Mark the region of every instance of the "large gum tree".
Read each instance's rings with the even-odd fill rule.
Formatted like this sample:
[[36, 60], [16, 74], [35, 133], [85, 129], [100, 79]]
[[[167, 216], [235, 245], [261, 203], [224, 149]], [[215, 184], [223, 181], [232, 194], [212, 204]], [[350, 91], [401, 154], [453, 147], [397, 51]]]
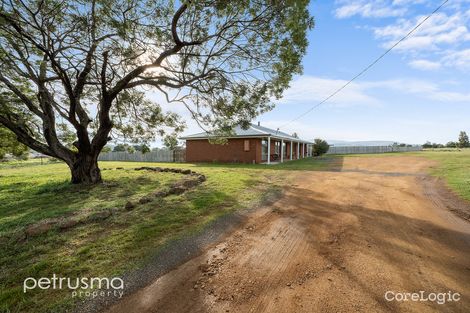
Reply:
[[146, 98], [145, 93], [151, 90], [161, 94], [167, 108], [172, 104], [185, 106], [200, 125], [215, 132], [228, 132], [235, 123], [245, 125], [256, 116], [272, 107], [271, 99], [280, 97], [294, 75], [301, 72], [301, 60], [307, 50], [306, 32], [314, 25], [308, 11], [308, 0], [214, 0], [210, 1], [114, 0], [1, 0], [0, 17], [0, 124], [12, 131], [20, 142], [39, 152], [62, 160], [70, 167], [72, 183], [98, 183], [102, 180], [97, 161], [100, 151], [111, 139], [123, 137], [148, 141], [157, 136], [171, 136], [181, 131], [184, 123], [176, 114], [163, 110], [160, 104]]

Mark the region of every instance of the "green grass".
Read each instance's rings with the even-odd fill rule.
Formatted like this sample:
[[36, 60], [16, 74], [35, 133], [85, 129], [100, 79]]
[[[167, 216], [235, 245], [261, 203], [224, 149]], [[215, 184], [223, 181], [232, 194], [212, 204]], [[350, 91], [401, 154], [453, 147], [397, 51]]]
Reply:
[[[0, 312], [64, 312], [75, 305], [69, 291], [35, 290], [24, 294], [22, 288], [23, 280], [28, 277], [51, 277], [53, 273], [62, 277], [107, 277], [118, 276], [143, 265], [167, 243], [200, 230], [219, 216], [241, 209], [255, 206], [270, 194], [278, 192], [284, 184], [288, 184], [290, 175], [296, 171], [340, 169], [343, 156], [327, 156], [322, 158], [306, 159], [274, 165], [212, 164], [168, 164], [121, 162], [104, 162], [100, 164], [106, 184], [89, 187], [70, 186], [68, 169], [63, 163], [33, 161], [0, 163]], [[172, 196], [137, 207], [131, 211], [121, 211], [105, 220], [79, 225], [67, 231], [52, 230], [40, 236], [18, 241], [18, 235], [29, 225], [45, 219], [71, 215], [89, 214], [106, 208], [121, 207], [130, 199], [135, 200], [149, 193], [166, 187], [181, 178], [180, 174], [133, 171], [137, 166], [154, 166], [188, 168], [206, 175], [207, 181], [194, 189], [178, 196]], [[372, 155], [384, 157], [398, 155], [422, 156], [436, 160], [438, 165], [431, 170], [432, 174], [444, 178], [454, 190], [464, 198], [470, 200], [470, 150], [456, 152], [442, 151]], [[123, 170], [114, 170], [121, 166]]]
[[452, 149], [447, 148], [443, 149], [427, 149], [421, 152], [401, 153], [401, 155], [405, 155], [425, 157], [432, 160], [436, 161], [437, 165], [433, 167], [429, 170], [429, 174], [444, 179], [450, 188], [458, 195], [462, 198], [470, 201], [470, 149]]
[[323, 157], [308, 158], [285, 162], [283, 163], [274, 163], [269, 165], [265, 164], [244, 164], [208, 163], [193, 164], [192, 166], [196, 167], [196, 168], [201, 166], [205, 168], [219, 168], [242, 169], [255, 169], [271, 171], [285, 170], [294, 171], [315, 171], [334, 168], [341, 165], [340, 162], [341, 158], [336, 156], [321, 156]]
[[424, 157], [436, 161], [437, 165], [433, 167], [429, 170], [429, 174], [444, 179], [448, 185], [456, 194], [465, 199], [470, 201], [470, 149], [454, 149], [446, 148], [444, 149], [427, 149], [423, 151], [415, 152], [384, 153], [380, 154], [366, 154], [344, 155], [344, 157], [382, 157], [405, 156], [413, 156]]
[[431, 169], [430, 173], [435, 176], [445, 179], [445, 180], [450, 188], [463, 198], [470, 201], [470, 149], [445, 149], [441, 150], [429, 150], [414, 154], [416, 155], [421, 155], [438, 162], [437, 166]]
[[[177, 238], [199, 231], [211, 221], [232, 211], [255, 206], [268, 195], [279, 191], [290, 173], [284, 169], [322, 169], [331, 162], [326, 160], [299, 160], [290, 164], [249, 166], [209, 164], [171, 164], [116, 162], [101, 162], [100, 166], [106, 183], [90, 187], [69, 185], [69, 170], [64, 163], [32, 161], [0, 163], [0, 312], [61, 312], [69, 309], [75, 304], [68, 290], [33, 290], [25, 294], [21, 288], [26, 277], [50, 277], [54, 274], [63, 277], [109, 277], [116, 276], [143, 265], [167, 243]], [[164, 188], [181, 178], [181, 174], [138, 171], [132, 169], [142, 165], [188, 168], [206, 175], [207, 181], [182, 195], [172, 196], [137, 207], [131, 211], [121, 211], [104, 220], [78, 225], [66, 231], [52, 230], [45, 234], [23, 240], [19, 239], [28, 225], [47, 219], [73, 215], [88, 215], [107, 208], [121, 207], [129, 200], [135, 200], [154, 191]], [[117, 166], [125, 169], [116, 170]]]
[[0, 162], [0, 169], [31, 166], [42, 165], [59, 163], [60, 162], [55, 159], [47, 157], [43, 157], [45, 158], [39, 158], [24, 160], [11, 160], [7, 162]]

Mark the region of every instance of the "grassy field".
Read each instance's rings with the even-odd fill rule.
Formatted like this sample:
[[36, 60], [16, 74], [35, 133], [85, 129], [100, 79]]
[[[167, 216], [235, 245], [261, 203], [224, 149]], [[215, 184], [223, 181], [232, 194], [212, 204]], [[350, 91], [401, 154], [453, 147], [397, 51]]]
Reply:
[[[290, 175], [296, 171], [331, 169], [340, 169], [342, 157], [329, 156], [324, 158], [306, 159], [275, 165], [169, 164], [118, 162], [103, 162], [99, 165], [103, 169], [104, 184], [86, 188], [70, 185], [68, 168], [62, 163], [36, 160], [0, 163], [0, 312], [51, 312], [64, 311], [74, 305], [69, 291], [32, 291], [25, 294], [22, 289], [23, 280], [27, 277], [51, 277], [53, 273], [65, 277], [109, 277], [116, 276], [143, 265], [169, 241], [200, 231], [211, 221], [222, 215], [241, 209], [255, 206], [268, 196], [279, 192], [284, 184], [288, 184]], [[181, 179], [182, 174], [138, 171], [132, 169], [139, 166], [155, 166], [187, 168], [207, 176], [207, 181], [182, 195], [174, 195], [139, 206], [130, 211], [122, 210], [106, 219], [78, 225], [64, 231], [53, 229], [44, 234], [26, 239], [20, 237], [28, 226], [44, 220], [67, 216], [91, 215], [110, 208], [123, 207], [128, 200], [134, 201], [152, 192], [166, 189], [171, 184]], [[405, 154], [425, 157], [438, 161], [438, 165], [430, 170], [431, 174], [444, 178], [452, 189], [464, 198], [470, 200], [470, 150], [458, 151], [428, 151]], [[386, 157], [399, 154], [361, 155]]]
[[438, 162], [438, 166], [430, 170], [430, 174], [445, 179], [445, 180], [450, 188], [463, 198], [470, 201], [470, 149], [453, 149], [455, 150], [447, 149], [441, 150], [435, 149], [437, 150], [430, 150], [415, 154], [417, 155], [421, 155], [434, 160]]
[[[223, 165], [213, 164], [204, 165], [115, 162], [101, 162], [105, 184], [86, 188], [70, 185], [68, 168], [63, 163], [35, 160], [0, 163], [0, 289], [0, 312], [33, 312], [62, 311], [74, 304], [68, 291], [32, 291], [24, 294], [22, 288], [23, 280], [27, 277], [51, 277], [54, 272], [62, 277], [106, 277], [115, 276], [142, 265], [167, 242], [200, 230], [205, 225], [219, 216], [242, 208], [253, 207], [271, 194], [280, 192], [282, 182], [286, 184], [287, 170], [322, 169], [329, 165], [331, 159], [319, 160], [306, 159], [272, 166]], [[131, 211], [121, 211], [107, 219], [79, 225], [64, 231], [53, 229], [44, 234], [24, 239], [24, 229], [41, 221], [68, 216], [92, 215], [110, 208], [122, 208], [128, 200], [134, 201], [152, 192], [164, 189], [181, 178], [182, 174], [138, 171], [132, 169], [139, 166], [155, 166], [189, 168], [206, 176], [208, 181], [181, 195], [174, 195], [139, 206]]]

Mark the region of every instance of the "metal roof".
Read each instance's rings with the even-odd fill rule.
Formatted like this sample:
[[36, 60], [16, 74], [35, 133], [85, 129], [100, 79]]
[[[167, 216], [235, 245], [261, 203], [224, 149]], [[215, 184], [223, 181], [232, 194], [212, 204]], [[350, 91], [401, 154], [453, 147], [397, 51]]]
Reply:
[[[230, 138], [241, 137], [239, 138], [248, 137], [267, 137], [269, 136], [278, 139], [283, 139], [288, 141], [292, 141], [312, 144], [313, 142], [296, 138], [286, 133], [258, 125], [250, 124], [249, 129], [244, 129], [240, 126], [236, 126], [233, 130], [234, 134], [226, 138]], [[207, 139], [215, 136], [207, 132], [202, 132], [186, 136], [179, 138], [184, 140], [197, 139]]]

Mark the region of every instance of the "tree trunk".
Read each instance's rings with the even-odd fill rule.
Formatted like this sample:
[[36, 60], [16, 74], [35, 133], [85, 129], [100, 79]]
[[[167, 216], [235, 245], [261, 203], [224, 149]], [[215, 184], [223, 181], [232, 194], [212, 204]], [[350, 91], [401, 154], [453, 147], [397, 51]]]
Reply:
[[71, 182], [74, 184], [94, 184], [102, 182], [101, 172], [98, 166], [97, 156], [87, 155], [79, 155], [72, 164], [68, 164], [71, 170]]

